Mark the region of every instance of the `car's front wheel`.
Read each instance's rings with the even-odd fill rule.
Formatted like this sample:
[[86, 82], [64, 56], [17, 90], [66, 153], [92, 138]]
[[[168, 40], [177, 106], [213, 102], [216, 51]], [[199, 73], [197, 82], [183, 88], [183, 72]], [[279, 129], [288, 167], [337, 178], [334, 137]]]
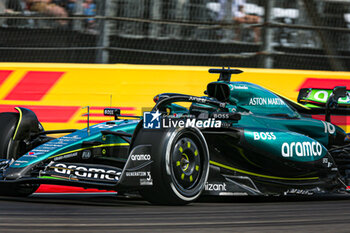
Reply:
[[153, 186], [144, 188], [140, 190], [141, 195], [148, 201], [154, 204], [183, 205], [195, 201], [200, 195], [203, 190], [209, 174], [209, 153], [205, 138], [198, 128], [176, 128], [178, 129], [160, 130], [148, 130], [140, 129], [137, 133], [133, 146], [144, 144], [152, 144], [152, 150], [151, 154], [153, 162], [151, 171], [153, 182]]
[[[1, 124], [0, 133], [0, 159], [18, 159], [20, 156], [24, 152], [21, 146], [22, 142], [17, 140], [13, 140], [14, 135], [20, 119], [20, 114], [12, 112], [5, 112], [0, 114], [0, 126]], [[9, 183], [5, 184], [2, 184], [0, 188], [0, 195], [7, 196], [20, 196], [22, 197], [30, 195], [38, 189], [39, 185], [35, 184], [22, 184]], [[34, 124], [39, 124], [36, 122], [31, 122]]]

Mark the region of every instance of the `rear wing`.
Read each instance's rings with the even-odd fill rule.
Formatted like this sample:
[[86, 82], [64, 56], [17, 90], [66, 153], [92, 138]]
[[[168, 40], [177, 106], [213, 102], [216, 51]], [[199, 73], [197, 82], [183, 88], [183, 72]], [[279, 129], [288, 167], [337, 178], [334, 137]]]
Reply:
[[345, 86], [338, 86], [333, 89], [304, 88], [300, 90], [297, 101], [310, 109], [310, 114], [326, 114], [326, 121], [330, 121], [330, 114], [346, 115], [350, 115], [350, 90], [347, 90]]
[[350, 90], [346, 90], [345, 87], [337, 87], [334, 89], [324, 89], [308, 88], [304, 88], [299, 91], [298, 99], [298, 102], [311, 108], [316, 108], [325, 107], [334, 90], [337, 88], [338, 92], [341, 92], [339, 98], [337, 102], [339, 108], [350, 108]]

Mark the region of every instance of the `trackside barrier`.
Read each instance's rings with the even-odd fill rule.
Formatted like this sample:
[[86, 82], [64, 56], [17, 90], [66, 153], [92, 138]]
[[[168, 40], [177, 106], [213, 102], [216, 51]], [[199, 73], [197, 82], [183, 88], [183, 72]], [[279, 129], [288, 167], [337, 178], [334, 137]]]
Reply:
[[[13, 111], [15, 106], [22, 106], [32, 109], [37, 115], [46, 130], [50, 130], [66, 128], [75, 128], [80, 129], [86, 127], [86, 110], [81, 108], [90, 105], [90, 124], [101, 122], [112, 119], [103, 115], [103, 107], [120, 107], [124, 115], [139, 115], [146, 108], [150, 108], [154, 105], [153, 98], [156, 94], [167, 92], [177, 92], [202, 96], [208, 82], [217, 80], [217, 75], [209, 74], [207, 70], [211, 67], [159, 66], [135, 65], [62, 64], [20, 63], [0, 63], [0, 112]], [[350, 90], [350, 72], [334, 72], [312, 71], [252, 69], [243, 68], [244, 73], [232, 77], [232, 80], [252, 82], [279, 93], [284, 96], [296, 101], [299, 89], [308, 87], [331, 88], [338, 85], [345, 86]], [[42, 185], [37, 192], [95, 192], [99, 190], [85, 190], [81, 188], [63, 187], [48, 185]], [[346, 116], [338, 119], [340, 125], [350, 132], [350, 118]]]
[[[0, 112], [13, 110], [13, 106], [22, 106], [30, 108], [38, 115], [39, 119], [47, 130], [67, 128], [84, 128], [86, 124], [86, 116], [81, 116], [87, 112], [81, 107], [90, 105], [90, 123], [92, 124], [110, 120], [110, 117], [103, 116], [103, 107], [120, 107], [124, 115], [140, 115], [143, 108], [149, 108], [153, 106], [153, 97], [157, 94], [165, 92], [177, 92], [202, 96], [208, 82], [217, 80], [217, 75], [207, 73], [210, 67], [165, 66], [135, 65], [66, 64], [36, 63], [0, 63]], [[299, 89], [308, 87], [329, 88], [339, 85], [346, 86], [350, 89], [350, 72], [307, 71], [291, 70], [277, 70], [241, 68], [245, 72], [231, 78], [234, 80], [252, 82], [279, 93], [288, 98], [296, 100]], [[350, 117], [342, 117], [337, 123], [344, 127], [350, 126]]]

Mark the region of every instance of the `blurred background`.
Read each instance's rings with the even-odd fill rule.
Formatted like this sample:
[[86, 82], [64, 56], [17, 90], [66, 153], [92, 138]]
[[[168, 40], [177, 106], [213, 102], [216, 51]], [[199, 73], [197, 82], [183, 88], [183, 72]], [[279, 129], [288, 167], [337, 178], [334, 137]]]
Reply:
[[350, 70], [350, 0], [0, 0], [0, 62], [52, 62], [75, 63], [117, 63], [175, 65], [221, 66], [323, 70]]

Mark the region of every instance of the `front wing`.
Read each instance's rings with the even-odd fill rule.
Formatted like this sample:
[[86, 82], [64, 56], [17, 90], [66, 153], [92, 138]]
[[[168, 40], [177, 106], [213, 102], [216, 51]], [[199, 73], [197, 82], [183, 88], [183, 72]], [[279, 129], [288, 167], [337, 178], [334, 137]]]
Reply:
[[121, 168], [98, 164], [74, 163], [56, 162], [52, 161], [45, 164], [41, 162], [21, 168], [12, 168], [11, 165], [15, 160], [2, 160], [0, 163], [0, 185], [15, 184], [51, 184], [82, 187], [87, 188], [94, 188], [106, 190], [115, 190], [119, 191], [128, 190], [139, 189], [144, 186], [153, 185], [151, 170], [152, 159], [150, 155], [151, 147], [147, 145], [143, 145], [134, 148], [131, 152], [129, 157], [124, 167]]

